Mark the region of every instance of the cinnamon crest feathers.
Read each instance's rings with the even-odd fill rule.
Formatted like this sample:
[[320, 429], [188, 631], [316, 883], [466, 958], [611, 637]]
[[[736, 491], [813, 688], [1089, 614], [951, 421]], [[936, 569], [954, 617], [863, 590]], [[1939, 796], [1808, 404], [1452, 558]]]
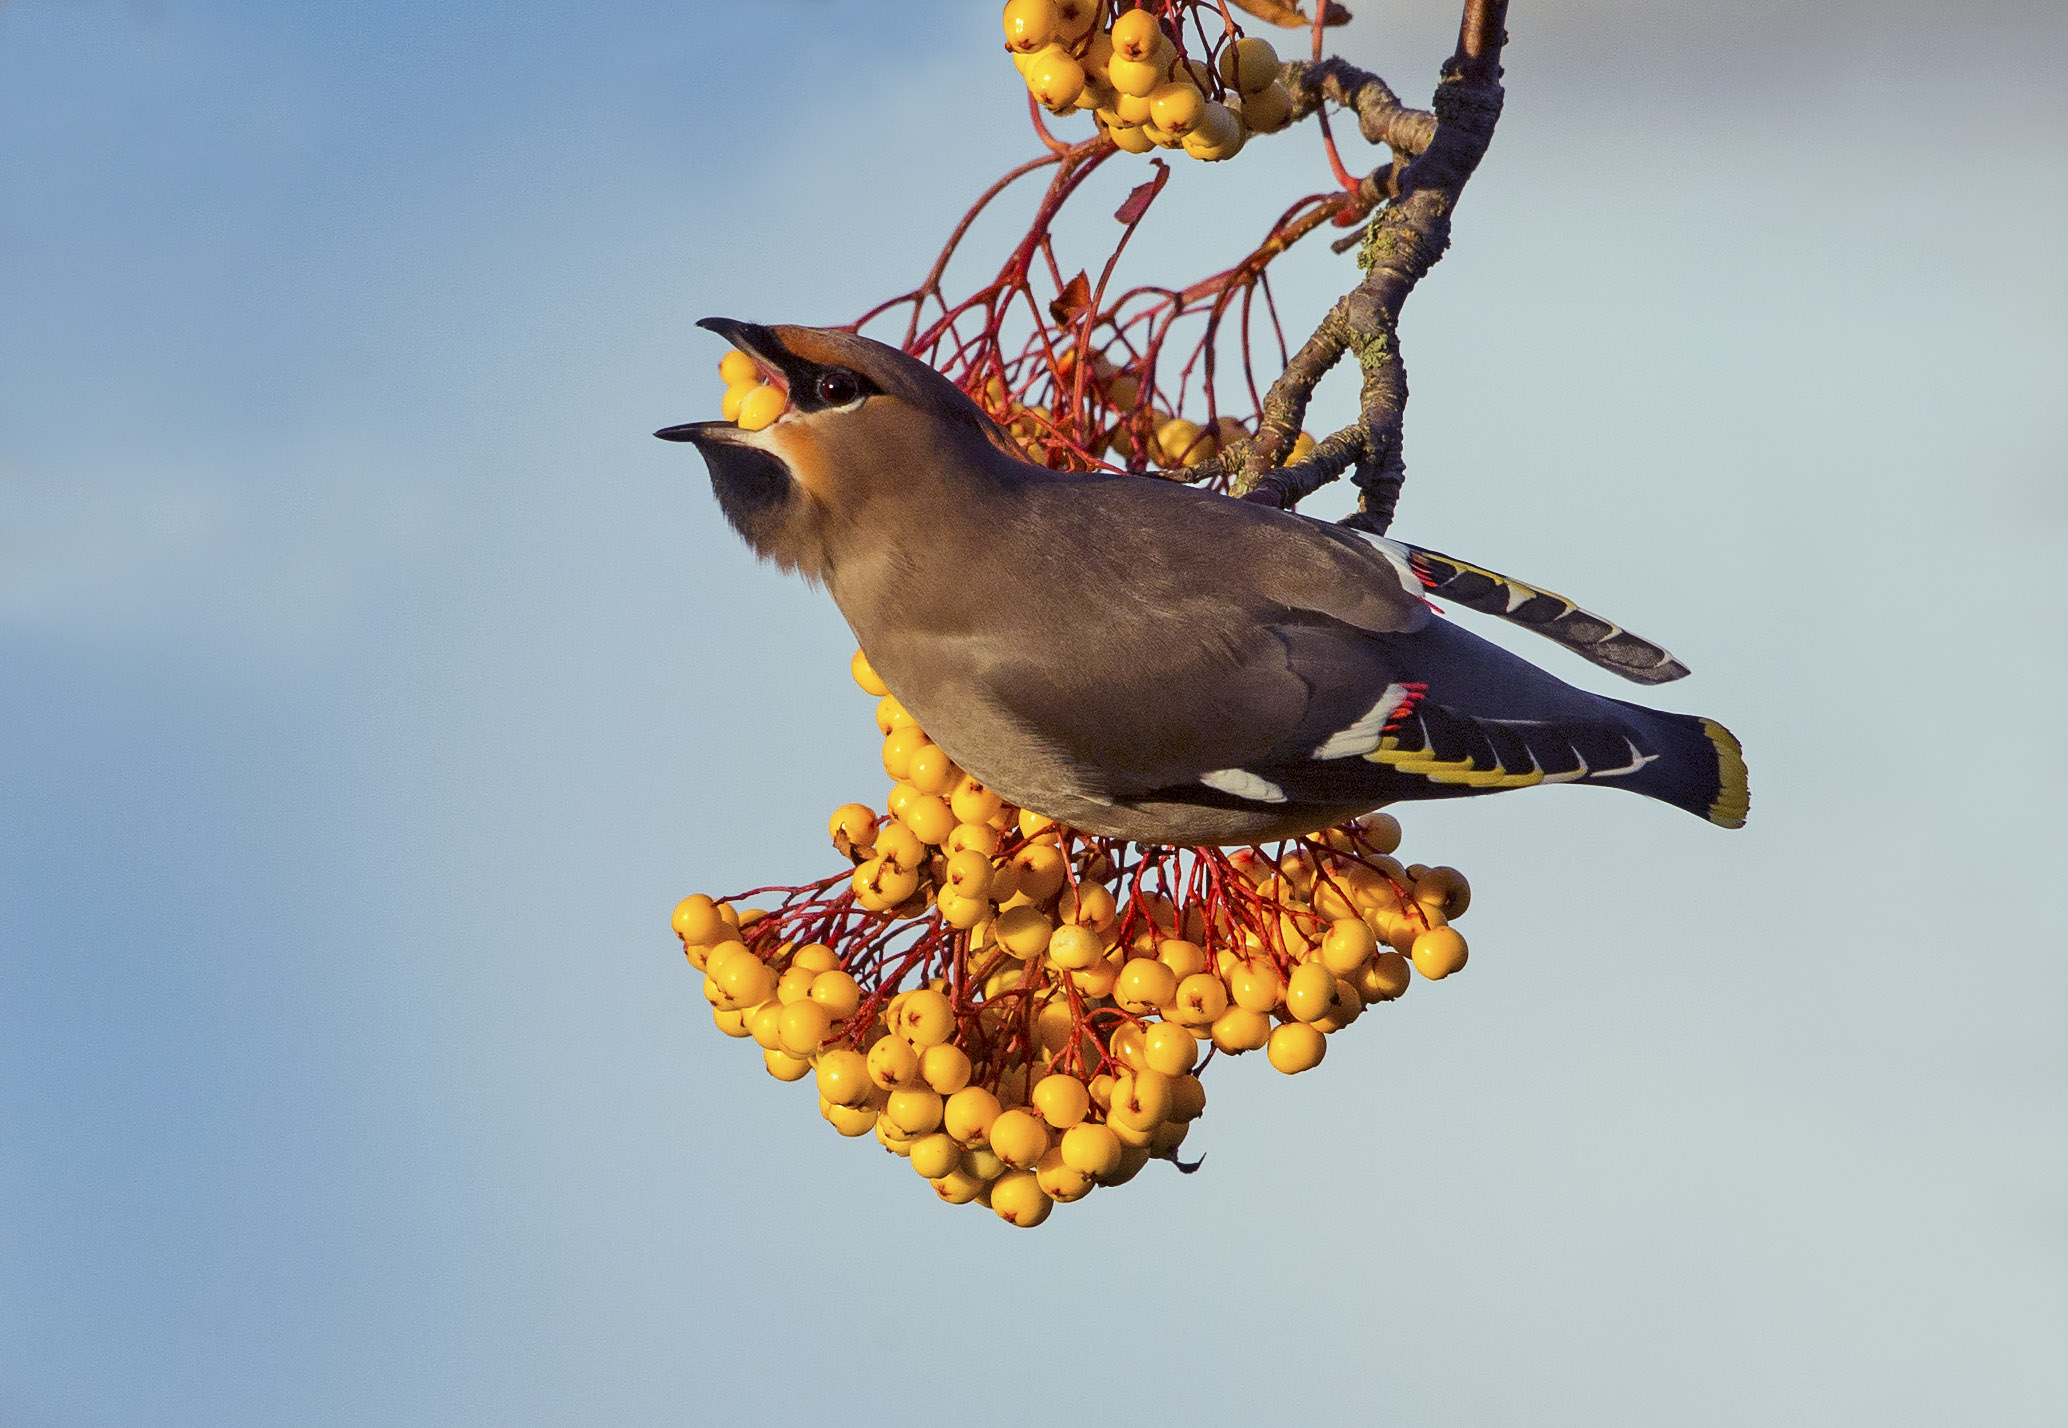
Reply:
[[1441, 617], [1424, 597], [1429, 590], [1536, 630], [1631, 680], [1657, 684], [1688, 672], [1665, 651], [1556, 595], [1428, 550], [1171, 482], [1122, 475], [1058, 473], [1027, 462], [975, 402], [928, 366], [882, 343], [839, 331], [707, 319], [703, 324], [749, 355], [788, 398], [781, 417], [757, 432], [716, 421], [668, 427], [655, 435], [699, 447], [724, 516], [759, 555], [826, 586], [881, 680], [959, 766], [1012, 802], [1097, 834], [1174, 845], [1249, 843], [1309, 832], [1394, 801], [1465, 796], [1568, 781], [1629, 789], [1730, 828], [1743, 825], [1750, 801], [1739, 743], [1718, 722], [1644, 707], [1579, 690]]

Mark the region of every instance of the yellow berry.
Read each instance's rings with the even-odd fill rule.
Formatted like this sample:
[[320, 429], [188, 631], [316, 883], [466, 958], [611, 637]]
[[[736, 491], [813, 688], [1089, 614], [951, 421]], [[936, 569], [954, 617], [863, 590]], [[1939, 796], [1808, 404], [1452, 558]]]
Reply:
[[986, 899], [961, 896], [953, 890], [944, 888], [937, 894], [935, 906], [944, 921], [959, 930], [968, 931], [975, 929], [992, 915], [992, 906]]
[[1468, 951], [1465, 939], [1452, 928], [1443, 925], [1422, 932], [1413, 939], [1410, 956], [1417, 971], [1430, 980], [1439, 980], [1458, 971], [1467, 963]]
[[728, 386], [750, 381], [758, 381], [760, 376], [759, 368], [754, 359], [744, 352], [736, 349], [726, 353], [719, 363], [718, 370], [721, 378]]
[[972, 850], [950, 852], [946, 862], [947, 887], [963, 897], [979, 900], [986, 898], [991, 885], [993, 868], [989, 858]]
[[915, 872], [927, 863], [928, 847], [918, 834], [903, 820], [881, 824], [872, 850], [876, 858], [902, 869]]
[[984, 825], [1002, 809], [1002, 798], [965, 773], [949, 794], [950, 806], [960, 824]]
[[871, 911], [886, 911], [911, 897], [918, 887], [918, 878], [916, 873], [883, 859], [873, 858], [856, 867], [851, 880], [858, 901]]
[[738, 1039], [746, 1038], [751, 1035], [747, 1022], [748, 1013], [744, 1010], [721, 1007], [713, 1007], [713, 1022], [726, 1036]]
[[919, 1139], [911, 1147], [910, 1158], [914, 1171], [931, 1181], [950, 1175], [958, 1169], [962, 1149], [947, 1133], [935, 1132]]
[[1271, 1021], [1265, 1013], [1231, 1005], [1212, 1022], [1211, 1033], [1215, 1046], [1226, 1054], [1239, 1054], [1264, 1047], [1271, 1033]]
[[953, 1044], [928, 1046], [920, 1055], [921, 1076], [930, 1087], [944, 1096], [951, 1096], [965, 1088], [969, 1081], [972, 1069], [967, 1053]]
[[1397, 998], [1406, 991], [1410, 981], [1408, 960], [1399, 953], [1390, 950], [1378, 954], [1361, 970], [1353, 982], [1360, 995], [1367, 1003]]
[[1328, 1014], [1335, 997], [1336, 976], [1323, 963], [1307, 962], [1294, 968], [1287, 982], [1285, 1001], [1287, 1011], [1301, 1022], [1316, 1022]]
[[755, 388], [743, 398], [735, 421], [740, 428], [750, 431], [758, 431], [772, 424], [783, 414], [788, 404], [787, 393], [771, 384]]
[[1124, 965], [1114, 991], [1115, 999], [1127, 1010], [1138, 1013], [1146, 1013], [1164, 1005], [1176, 995], [1177, 979], [1168, 966], [1152, 958], [1129, 958]]
[[673, 929], [687, 944], [710, 945], [729, 937], [731, 930], [719, 915], [712, 899], [702, 894], [696, 894], [682, 900], [675, 908], [670, 921]]
[[1361, 919], [1343, 918], [1332, 923], [1320, 946], [1320, 959], [1337, 977], [1352, 977], [1376, 952], [1376, 939], [1367, 925]]
[[[1136, 95], [1121, 93], [1116, 96], [1114, 111], [1121, 124], [1138, 127], [1151, 121], [1148, 94]], [[1127, 376], [1118, 378], [1108, 387], [1108, 399], [1115, 406], [1122, 409], [1132, 409], [1140, 392], [1138, 379]], [[1119, 384], [1124, 382], [1128, 384], [1124, 389]]]
[[[1233, 158], [1243, 147], [1247, 133], [1238, 112], [1218, 102], [1205, 102], [1203, 113], [1196, 124], [1183, 134], [1183, 146], [1188, 154], [1203, 161], [1218, 162]], [[1233, 439], [1225, 427], [1217, 432], [1217, 444], [1224, 444]]]
[[1114, 1084], [1108, 1122], [1122, 1128], [1149, 1129], [1164, 1119], [1171, 1105], [1172, 1079], [1168, 1074], [1144, 1067], [1119, 1077]]
[[747, 1014], [748, 1034], [766, 1051], [785, 1051], [780, 1036], [780, 1020], [783, 1004], [778, 1001], [772, 1001], [763, 1004]]
[[1402, 836], [1401, 826], [1396, 818], [1384, 812], [1372, 812], [1359, 817], [1354, 824], [1366, 842], [1380, 855], [1390, 855], [1398, 849]]
[[777, 973], [749, 952], [746, 956], [734, 956], [727, 959], [716, 978], [727, 999], [736, 1007], [744, 1008], [757, 1006], [776, 994]]
[[885, 695], [878, 703], [875, 713], [875, 719], [879, 729], [886, 737], [899, 728], [916, 726], [916, 720], [893, 695]]
[[851, 657], [850, 666], [851, 675], [858, 686], [866, 693], [880, 698], [889, 696], [889, 691], [873, 668], [865, 653], [858, 648]]
[[1136, 154], [1147, 153], [1155, 147], [1154, 141], [1140, 125], [1106, 125], [1106, 132], [1112, 139], [1117, 148], [1127, 153]]
[[1227, 983], [1232, 1001], [1239, 1007], [1262, 1013], [1272, 1011], [1284, 997], [1285, 985], [1282, 975], [1274, 965], [1260, 957], [1242, 962], [1227, 975]]
[[1218, 65], [1221, 77], [1244, 95], [1253, 94], [1264, 89], [1277, 80], [1281, 66], [1280, 58], [1269, 41], [1260, 37], [1247, 37], [1236, 41], [1222, 51]]
[[1023, 960], [1039, 955], [1047, 948], [1053, 927], [1050, 919], [1032, 906], [1022, 905], [1007, 909], [999, 914], [994, 926], [994, 937], [998, 943], [1014, 956]]
[[998, 1098], [991, 1092], [981, 1087], [966, 1086], [947, 1097], [944, 1107], [942, 1126], [946, 1133], [965, 1145], [981, 1141], [985, 1138], [1002, 1112]]
[[1317, 1029], [1331, 1035], [1352, 1023], [1362, 1014], [1364, 1003], [1353, 982], [1344, 978], [1337, 978], [1330, 1005], [1325, 1015], [1312, 1023]]
[[1439, 866], [1430, 869], [1415, 881], [1412, 890], [1414, 900], [1427, 906], [1433, 906], [1448, 921], [1458, 919], [1468, 910], [1471, 899], [1470, 885], [1463, 874], [1453, 867]]
[[1058, 17], [1056, 35], [1062, 42], [1073, 45], [1093, 29], [1098, 19], [1099, 7], [1097, 0], [1053, 0]]
[[864, 1105], [847, 1105], [821, 1100], [821, 1115], [844, 1137], [853, 1138], [868, 1134], [875, 1129], [879, 1115], [874, 1108]]
[[1035, 904], [1047, 904], [1061, 891], [1068, 878], [1068, 863], [1060, 849], [1050, 842], [1036, 842], [1020, 849], [1012, 858], [1019, 871], [1018, 891]]
[[1053, 110], [1065, 109], [1074, 104], [1085, 91], [1086, 77], [1082, 67], [1066, 48], [1058, 44], [1042, 49], [1030, 63], [1025, 72], [1028, 88], [1038, 102]]
[[1167, 1022], [1160, 1022], [1148, 1028], [1145, 1034], [1144, 1056], [1150, 1069], [1174, 1078], [1190, 1071], [1197, 1061], [1198, 1043], [1190, 1031], [1183, 1026]]
[[960, 1171], [988, 1184], [998, 1178], [1007, 1168], [1002, 1160], [986, 1145], [964, 1146], [959, 1162]]
[[1190, 1128], [1188, 1122], [1166, 1121], [1155, 1128], [1150, 1138], [1149, 1147], [1153, 1155], [1168, 1157], [1182, 1144]]
[[1000, 1177], [991, 1188], [990, 1204], [994, 1213], [1007, 1222], [1021, 1228], [1036, 1228], [1047, 1219], [1054, 1201], [1040, 1188], [1036, 1175], [1030, 1170], [1016, 1170]]
[[1057, 0], [1009, 0], [1002, 13], [1007, 47], [1022, 54], [1033, 54], [1055, 40], [1060, 22]]
[[822, 1099], [837, 1105], [853, 1105], [868, 1100], [873, 1088], [864, 1056], [849, 1048], [838, 1048], [818, 1054], [815, 1062], [817, 1087]]
[[1193, 131], [1206, 116], [1207, 102], [1201, 92], [1188, 80], [1175, 80], [1159, 86], [1149, 97], [1152, 125], [1166, 133], [1181, 136]]
[[810, 943], [796, 949], [791, 954], [791, 968], [802, 968], [815, 974], [837, 969], [839, 959], [831, 948], [822, 943]]
[[922, 843], [933, 846], [943, 843], [957, 825], [954, 817], [945, 801], [935, 795], [927, 794], [908, 803], [899, 815], [900, 821], [916, 835]]
[[1181, 938], [1159, 939], [1156, 950], [1156, 957], [1172, 970], [1173, 975], [1180, 981], [1204, 969], [1206, 964], [1205, 952], [1197, 943]]
[[988, 861], [996, 852], [1000, 836], [998, 830], [981, 821], [964, 820], [952, 831], [943, 846], [951, 855], [969, 851], [978, 853]]
[[1116, 42], [1115, 56], [1108, 66], [1107, 73], [1108, 81], [1121, 97], [1147, 98], [1164, 83], [1167, 73], [1166, 67], [1151, 60], [1139, 60], [1123, 58]]
[[1117, 16], [1111, 28], [1110, 36], [1115, 56], [1131, 60], [1145, 60], [1156, 53], [1164, 37], [1153, 13], [1140, 9], [1131, 9]]
[[994, 1119], [986, 1134], [992, 1149], [1009, 1166], [1020, 1169], [1032, 1167], [1047, 1150], [1049, 1142], [1048, 1130], [1039, 1117], [1023, 1109], [1004, 1110]]
[[943, 1111], [943, 1098], [929, 1087], [922, 1087], [890, 1090], [883, 1113], [900, 1131], [909, 1136], [929, 1135], [940, 1128]]
[[1109, 1187], [1127, 1183], [1145, 1166], [1151, 1157], [1149, 1150], [1145, 1147], [1124, 1147], [1119, 1163], [1113, 1171], [1096, 1178], [1096, 1183]]
[[830, 970], [815, 974], [810, 986], [809, 995], [812, 1001], [823, 1009], [833, 1021], [841, 1021], [852, 1015], [860, 1006], [861, 992], [858, 983], [850, 974], [839, 970]]
[[902, 781], [909, 778], [911, 759], [921, 748], [930, 746], [931, 740], [915, 725], [905, 725], [893, 729], [884, 742], [882, 760], [885, 771], [892, 779]]
[[1113, 1028], [1108, 1037], [1108, 1048], [1112, 1057], [1126, 1067], [1139, 1069], [1147, 1065], [1143, 1054], [1145, 1046], [1145, 1032], [1141, 1026], [1126, 1022]]
[[785, 1050], [796, 1056], [809, 1056], [817, 1053], [830, 1029], [832, 1019], [824, 1007], [807, 998], [784, 1006], [780, 1015], [779, 1037]]
[[942, 1202], [954, 1205], [966, 1204], [976, 1200], [985, 1188], [985, 1183], [958, 1168], [945, 1176], [932, 1179], [930, 1183]]
[[809, 999], [811, 985], [817, 974], [808, 968], [793, 966], [781, 974], [777, 982], [776, 999], [780, 1006], [786, 1006], [794, 1002]]
[[956, 1020], [953, 1005], [942, 992], [929, 987], [917, 989], [907, 994], [900, 1007], [897, 1022], [891, 1029], [916, 1047], [922, 1049], [945, 1043], [953, 1036]]
[[1160, 464], [1169, 467], [1196, 465], [1207, 457], [1207, 445], [1197, 424], [1182, 418], [1172, 418], [1161, 425], [1156, 432], [1156, 447]]
[[1031, 1094], [1031, 1103], [1045, 1121], [1058, 1130], [1066, 1130], [1082, 1121], [1090, 1109], [1089, 1093], [1084, 1083], [1076, 1077], [1063, 1073], [1051, 1073], [1036, 1083]]
[[1326, 1038], [1322, 1032], [1302, 1022], [1289, 1022], [1279, 1026], [1271, 1033], [1268, 1043], [1267, 1056], [1273, 1066], [1284, 1074], [1297, 1074], [1318, 1065], [1326, 1054]]
[[908, 764], [907, 779], [924, 794], [945, 796], [951, 792], [962, 777], [962, 772], [944, 750], [935, 745], [929, 745], [914, 752]]
[[765, 1066], [771, 1076], [783, 1082], [794, 1082], [813, 1072], [813, 1067], [808, 1059], [790, 1055], [780, 1050], [766, 1049], [763, 1054]]
[[1225, 982], [1211, 973], [1202, 971], [1185, 978], [1179, 982], [1174, 998], [1167, 1011], [1171, 1018], [1189, 1027], [1208, 1026], [1220, 1017], [1228, 1007], [1228, 994]]
[[1089, 1194], [1094, 1187], [1092, 1179], [1089, 1175], [1070, 1166], [1063, 1160], [1059, 1147], [1051, 1147], [1035, 1168], [1037, 1183], [1046, 1195], [1058, 1203], [1072, 1203]]
[[1241, 117], [1245, 128], [1252, 133], [1275, 133], [1285, 128], [1291, 121], [1293, 112], [1291, 96], [1283, 84], [1275, 81], [1257, 91], [1244, 94], [1240, 101]]
[[1069, 972], [1071, 982], [1083, 993], [1092, 997], [1105, 997], [1110, 995], [1117, 981], [1122, 966], [1118, 958], [1109, 957], [1086, 968]]
[[900, 1037], [886, 1036], [875, 1042], [870, 1048], [865, 1058], [867, 1073], [874, 1084], [886, 1091], [922, 1085], [919, 1053]]
[[1203, 1085], [1196, 1074], [1186, 1074], [1174, 1077], [1171, 1109], [1167, 1114], [1168, 1120], [1189, 1122], [1196, 1119], [1204, 1112], [1206, 1105], [1206, 1095]]
[[1087, 877], [1063, 893], [1057, 907], [1057, 914], [1062, 921], [1102, 930], [1110, 928], [1117, 921], [1117, 907], [1112, 893], [1100, 882], [1092, 881]]
[[1048, 958], [1054, 965], [1069, 970], [1079, 970], [1090, 967], [1103, 958], [1105, 949], [1099, 936], [1092, 929], [1079, 925], [1067, 924], [1055, 929], [1050, 935], [1046, 950]]
[[1092, 1177], [1108, 1176], [1119, 1166], [1124, 1147], [1111, 1128], [1103, 1124], [1081, 1123], [1064, 1131], [1059, 1148], [1062, 1161], [1071, 1168]]

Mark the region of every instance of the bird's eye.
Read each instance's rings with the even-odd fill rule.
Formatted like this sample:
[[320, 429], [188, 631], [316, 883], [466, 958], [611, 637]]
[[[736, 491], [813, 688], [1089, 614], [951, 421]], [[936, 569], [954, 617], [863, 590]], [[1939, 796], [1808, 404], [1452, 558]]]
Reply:
[[817, 383], [817, 395], [824, 404], [831, 407], [842, 407], [855, 400], [860, 393], [858, 382], [853, 375], [844, 371], [832, 371], [821, 376]]

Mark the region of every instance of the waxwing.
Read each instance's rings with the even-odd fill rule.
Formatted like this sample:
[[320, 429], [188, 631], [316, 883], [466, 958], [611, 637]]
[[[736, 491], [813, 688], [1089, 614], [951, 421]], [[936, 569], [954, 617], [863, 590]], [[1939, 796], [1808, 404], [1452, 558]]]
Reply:
[[1660, 683], [1688, 673], [1663, 650], [1555, 595], [1470, 564], [1368, 533], [1156, 478], [1055, 472], [1028, 462], [976, 403], [928, 365], [886, 345], [845, 332], [710, 319], [702, 323], [751, 357], [788, 399], [780, 417], [760, 431], [702, 421], [655, 433], [700, 448], [722, 513], [759, 555], [826, 587], [883, 683], [960, 767], [1013, 803], [1093, 833], [1174, 846], [1249, 843], [1310, 832], [1395, 801], [1468, 796], [1561, 781], [1626, 788], [1731, 828], [1744, 824], [1750, 797], [1739, 742], [1716, 721], [1648, 708], [1577, 689], [1440, 616], [1430, 596], [1513, 620], [1638, 683]]

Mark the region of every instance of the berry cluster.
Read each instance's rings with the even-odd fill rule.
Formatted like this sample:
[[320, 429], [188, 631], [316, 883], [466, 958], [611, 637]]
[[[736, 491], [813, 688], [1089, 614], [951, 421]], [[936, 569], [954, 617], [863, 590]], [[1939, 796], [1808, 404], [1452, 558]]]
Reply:
[[[1173, 1159], [1207, 1100], [1198, 1073], [1212, 1056], [1262, 1050], [1279, 1071], [1298, 1074], [1323, 1060], [1328, 1036], [1408, 989], [1412, 971], [1439, 980], [1465, 965], [1467, 944], [1451, 925], [1469, 904], [1469, 886], [1457, 870], [1398, 862], [1399, 824], [1384, 812], [1265, 851], [1151, 848], [1090, 836], [1008, 803], [958, 768], [886, 689], [858, 650], [852, 674], [876, 704], [885, 773], [894, 781], [885, 811], [851, 802], [831, 814], [829, 838], [853, 868], [804, 887], [763, 889], [722, 901], [698, 894], [679, 903], [672, 919], [722, 1032], [758, 1043], [769, 1073], [784, 1082], [813, 1077], [821, 1115], [846, 1137], [872, 1134], [952, 1203], [980, 1202], [1019, 1227], [1039, 1225], [1054, 1206], [1131, 1179], [1153, 1155]], [[745, 897], [780, 894], [774, 909], [738, 906]]]
[[727, 387], [720, 407], [724, 420], [734, 422], [745, 430], [758, 431], [772, 424], [786, 409], [788, 398], [782, 389], [765, 381], [758, 365], [746, 352], [732, 350], [720, 363], [720, 374]]
[[[1253, 434], [1242, 420], [1226, 414], [1201, 423], [1171, 413], [1145, 397], [1138, 363], [1123, 365], [1104, 352], [1094, 350], [1087, 365], [1081, 407], [1076, 401], [1077, 348], [1063, 348], [1046, 383], [1048, 400], [1027, 403], [996, 376], [985, 381], [977, 394], [981, 405], [1004, 427], [1032, 462], [1066, 469], [1082, 465], [1084, 459], [1126, 462], [1139, 453], [1142, 466], [1170, 471], [1197, 466]], [[1303, 460], [1317, 444], [1310, 433], [1301, 431], [1286, 460]], [[1076, 409], [1083, 413], [1078, 422], [1060, 421], [1054, 413]], [[1082, 428], [1087, 434], [1080, 440], [1070, 440], [1069, 431]], [[1033, 387], [1043, 385], [1038, 373]]]
[[[1009, 0], [1002, 12], [1006, 46], [1035, 100], [1054, 114], [1091, 110], [1101, 131], [1125, 152], [1144, 153], [1154, 148], [1179, 149], [1206, 162], [1233, 158], [1253, 133], [1274, 133], [1291, 123], [1292, 101], [1280, 78], [1280, 60], [1268, 40], [1242, 37], [1213, 6], [1182, 0], [1122, 10], [1103, 28], [1104, 0]], [[1203, 58], [1188, 57], [1184, 21], [1189, 18]], [[1221, 23], [1221, 36], [1209, 42], [1201, 15]]]

